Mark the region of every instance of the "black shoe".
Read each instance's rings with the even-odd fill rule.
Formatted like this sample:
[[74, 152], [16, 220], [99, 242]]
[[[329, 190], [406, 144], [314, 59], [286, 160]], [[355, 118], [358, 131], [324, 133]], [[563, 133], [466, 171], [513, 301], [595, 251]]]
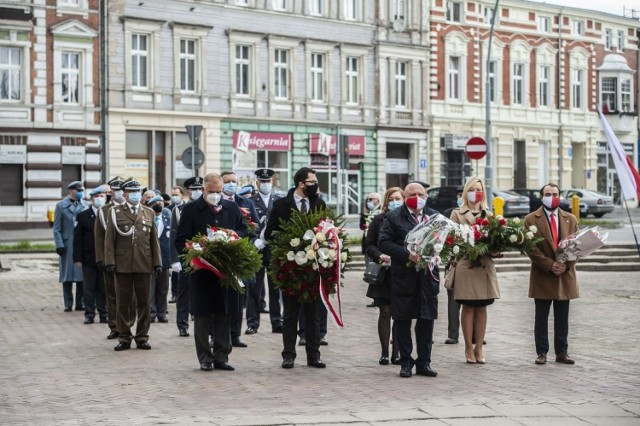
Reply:
[[402, 366], [400, 371], [399, 376], [404, 378], [408, 378], [412, 376], [412, 368], [408, 366]]
[[245, 334], [248, 335], [256, 334], [259, 331], [255, 328], [253, 327], [249, 327], [245, 330]]
[[287, 369], [292, 369], [294, 366], [294, 359], [292, 358], [285, 358], [281, 364], [282, 368]]
[[114, 348], [115, 351], [121, 351], [128, 350], [131, 348], [131, 344], [130, 343], [120, 342]]
[[272, 333], [277, 333], [281, 334], [283, 333], [283, 329], [282, 325], [275, 325], [277, 326], [272, 326]]
[[137, 349], [148, 350], [152, 349], [151, 348], [151, 346], [148, 342], [144, 341], [145, 342], [137, 342], [136, 345]]
[[153, 318], [150, 318], [150, 323], [154, 323], [156, 322], [156, 318], [155, 317], [151, 317]]
[[261, 314], [268, 314], [269, 312], [270, 311], [264, 308], [263, 307], [260, 311]]
[[215, 369], [218, 370], [230, 371], [234, 371], [236, 369], [226, 362], [214, 362], [213, 364]]
[[200, 364], [200, 369], [203, 371], [212, 371], [214, 368], [213, 363], [209, 362], [204, 362]]
[[159, 317], [158, 320], [159, 323], [168, 323], [168, 319], [165, 317]]
[[83, 306], [76, 306], [75, 311], [84, 311], [85, 309], [85, 307]]
[[322, 360], [318, 359], [316, 360], [308, 360], [307, 363], [308, 366], [316, 368], [326, 368], [326, 365]]
[[100, 318], [99, 322], [102, 323], [108, 323], [108, 318], [106, 317], [102, 317], [104, 318]]
[[417, 368], [416, 370], [416, 374], [419, 375], [431, 377], [436, 377], [438, 373], [431, 368], [430, 366], [427, 366], [423, 368]]
[[375, 303], [371, 302], [373, 303], [371, 303], [367, 305], [365, 306], [369, 308], [374, 308], [376, 307]]
[[390, 362], [391, 360], [391, 364], [396, 365], [400, 365], [400, 357], [398, 356], [392, 356]]
[[300, 338], [299, 341], [298, 345], [301, 346], [305, 346], [306, 344], [306, 339], [304, 338]]
[[320, 339], [319, 344], [319, 345], [323, 346], [327, 346], [328, 344], [328, 343], [324, 337]]
[[115, 330], [111, 330], [110, 334], [107, 337], [107, 339], [111, 340], [117, 338], [119, 336], [119, 332], [118, 331], [114, 329]]
[[71, 312], [72, 310], [72, 308], [70, 307], [65, 307], [64, 310], [64, 312]]
[[179, 329], [179, 336], [182, 337], [189, 337], [189, 334], [186, 329]]
[[232, 345], [233, 347], [237, 347], [246, 348], [248, 345], [240, 340], [239, 338], [234, 338], [236, 339], [232, 339]]
[[387, 356], [381, 356], [379, 360], [379, 364], [382, 365], [388, 365], [389, 363], [389, 357]]
[[458, 339], [452, 338], [447, 338], [445, 342], [445, 344], [457, 344], [459, 343]]
[[90, 318], [85, 318], [84, 323], [85, 325], [92, 324], [94, 323], [94, 319]]
[[171, 298], [168, 303], [176, 303], [176, 299], [175, 298]]

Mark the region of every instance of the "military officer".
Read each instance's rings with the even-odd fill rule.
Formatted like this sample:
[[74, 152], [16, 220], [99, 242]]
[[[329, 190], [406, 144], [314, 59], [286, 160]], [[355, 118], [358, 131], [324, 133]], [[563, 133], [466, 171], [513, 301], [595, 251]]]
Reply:
[[169, 209], [164, 207], [164, 201], [162, 197], [158, 195], [146, 201], [146, 205], [154, 211], [155, 217], [154, 219], [157, 230], [161, 252], [162, 266], [162, 273], [151, 281], [150, 303], [151, 313], [151, 322], [155, 322], [157, 317], [159, 323], [168, 323], [167, 314], [167, 299], [169, 288], [169, 279], [171, 270], [170, 259], [170, 235], [171, 213]]
[[[119, 343], [113, 350], [120, 351], [129, 349], [134, 338], [138, 349], [151, 349], [148, 333], [150, 326], [150, 283], [152, 274], [160, 274], [162, 270], [161, 257], [154, 212], [146, 206], [141, 205], [141, 187], [139, 182], [133, 178], [129, 178], [122, 185], [125, 201], [122, 205], [111, 208], [109, 212], [110, 220], [107, 227], [105, 239], [105, 263], [107, 272], [115, 273], [115, 278], [117, 305], [117, 316], [116, 320]], [[134, 294], [136, 299], [137, 323], [135, 337], [131, 331], [131, 311], [128, 307]]]
[[81, 181], [73, 181], [68, 186], [68, 196], [56, 204], [54, 216], [53, 233], [56, 248], [56, 252], [59, 256], [59, 280], [63, 285], [63, 290], [64, 312], [71, 312], [74, 300], [73, 295], [73, 283], [76, 282], [75, 307], [76, 311], [84, 311], [82, 280], [83, 281], [82, 269], [73, 263], [73, 236], [76, 219], [77, 214], [85, 209], [83, 202], [84, 187]]

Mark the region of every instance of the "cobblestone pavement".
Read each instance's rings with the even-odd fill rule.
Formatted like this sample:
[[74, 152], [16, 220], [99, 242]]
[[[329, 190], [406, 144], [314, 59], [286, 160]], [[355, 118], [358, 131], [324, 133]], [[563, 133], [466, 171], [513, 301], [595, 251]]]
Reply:
[[344, 329], [329, 328], [329, 346], [321, 347], [322, 357], [329, 367], [323, 370], [309, 368], [299, 361], [293, 370], [280, 369], [281, 336], [264, 327], [255, 335], [242, 337], [249, 347], [232, 351], [230, 362], [237, 371], [200, 372], [195, 354], [193, 338], [180, 338], [176, 330], [174, 305], [169, 305], [170, 324], [152, 323], [150, 334], [151, 351], [113, 352], [114, 341], [106, 340], [108, 329], [105, 324], [84, 325], [82, 312], [63, 313], [61, 287], [57, 282], [57, 257], [48, 255], [2, 255], [0, 261], [9, 271], [0, 273], [0, 340], [3, 349], [0, 364], [0, 416], [2, 424], [209, 424], [230, 425], [275, 424], [426, 425], [640, 425], [640, 273], [579, 273], [582, 297], [571, 304], [570, 352], [577, 365], [567, 366], [551, 362], [544, 366], [534, 366], [533, 303], [527, 297], [528, 273], [499, 273], [502, 298], [490, 307], [485, 365], [466, 365], [462, 345], [446, 345], [446, 292], [440, 294], [440, 319], [436, 324], [432, 366], [439, 372], [438, 378], [413, 377], [409, 379], [398, 378], [399, 366], [378, 366], [379, 348], [376, 331], [377, 309], [366, 308], [365, 286], [360, 279], [361, 272], [348, 272], [343, 295]]

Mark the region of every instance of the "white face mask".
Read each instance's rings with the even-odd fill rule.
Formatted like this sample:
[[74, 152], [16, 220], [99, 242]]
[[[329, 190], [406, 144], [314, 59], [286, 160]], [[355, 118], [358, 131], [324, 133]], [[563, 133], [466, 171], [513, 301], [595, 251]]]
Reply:
[[182, 201], [182, 197], [179, 195], [172, 195], [171, 197], [171, 201], [175, 204], [178, 204]]
[[192, 199], [195, 200], [199, 199], [202, 195], [202, 191], [200, 190], [192, 190], [191, 195]]
[[216, 205], [219, 203], [222, 197], [221, 194], [217, 193], [212, 193], [207, 195], [206, 199], [208, 203], [215, 206]]
[[124, 202], [124, 194], [122, 190], [117, 190], [113, 192], [113, 197], [116, 202], [120, 203]]
[[106, 202], [106, 198], [104, 197], [95, 197], [93, 201], [94, 206], [99, 209], [100, 208], [104, 206]]
[[264, 195], [268, 195], [271, 193], [272, 189], [272, 184], [270, 183], [261, 183], [259, 189], [260, 192]]

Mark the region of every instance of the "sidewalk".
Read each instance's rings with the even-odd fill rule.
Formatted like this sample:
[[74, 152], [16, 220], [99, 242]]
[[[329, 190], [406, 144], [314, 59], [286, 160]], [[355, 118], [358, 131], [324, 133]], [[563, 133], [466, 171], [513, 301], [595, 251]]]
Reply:
[[21, 255], [0, 255], [3, 266], [12, 270], [0, 273], [0, 341], [4, 342], [0, 368], [0, 410], [3, 424], [159, 424], [272, 425], [314, 424], [399, 425], [640, 425], [640, 328], [637, 321], [640, 310], [640, 278], [637, 273], [579, 273], [582, 297], [571, 304], [570, 353], [577, 363], [572, 367], [551, 362], [544, 366], [534, 366], [533, 302], [527, 298], [528, 273], [499, 273], [502, 298], [490, 307], [485, 365], [466, 365], [462, 345], [446, 345], [446, 292], [440, 292], [440, 318], [436, 323], [432, 367], [439, 372], [438, 378], [413, 377], [409, 379], [398, 378], [399, 366], [378, 366], [377, 309], [368, 308], [360, 272], [348, 272], [343, 294], [344, 329], [329, 328], [329, 346], [320, 348], [327, 368], [321, 371], [305, 366], [303, 349], [293, 370], [280, 369], [281, 335], [272, 334], [266, 322], [256, 335], [242, 337], [249, 348], [235, 348], [229, 359], [236, 372], [201, 372], [195, 354], [193, 337], [179, 338], [175, 324], [175, 305], [169, 305], [169, 324], [152, 323], [150, 334], [151, 351], [113, 352], [114, 341], [105, 340], [109, 329], [103, 324], [84, 325], [82, 312], [62, 313], [62, 288], [57, 282], [56, 255]]

